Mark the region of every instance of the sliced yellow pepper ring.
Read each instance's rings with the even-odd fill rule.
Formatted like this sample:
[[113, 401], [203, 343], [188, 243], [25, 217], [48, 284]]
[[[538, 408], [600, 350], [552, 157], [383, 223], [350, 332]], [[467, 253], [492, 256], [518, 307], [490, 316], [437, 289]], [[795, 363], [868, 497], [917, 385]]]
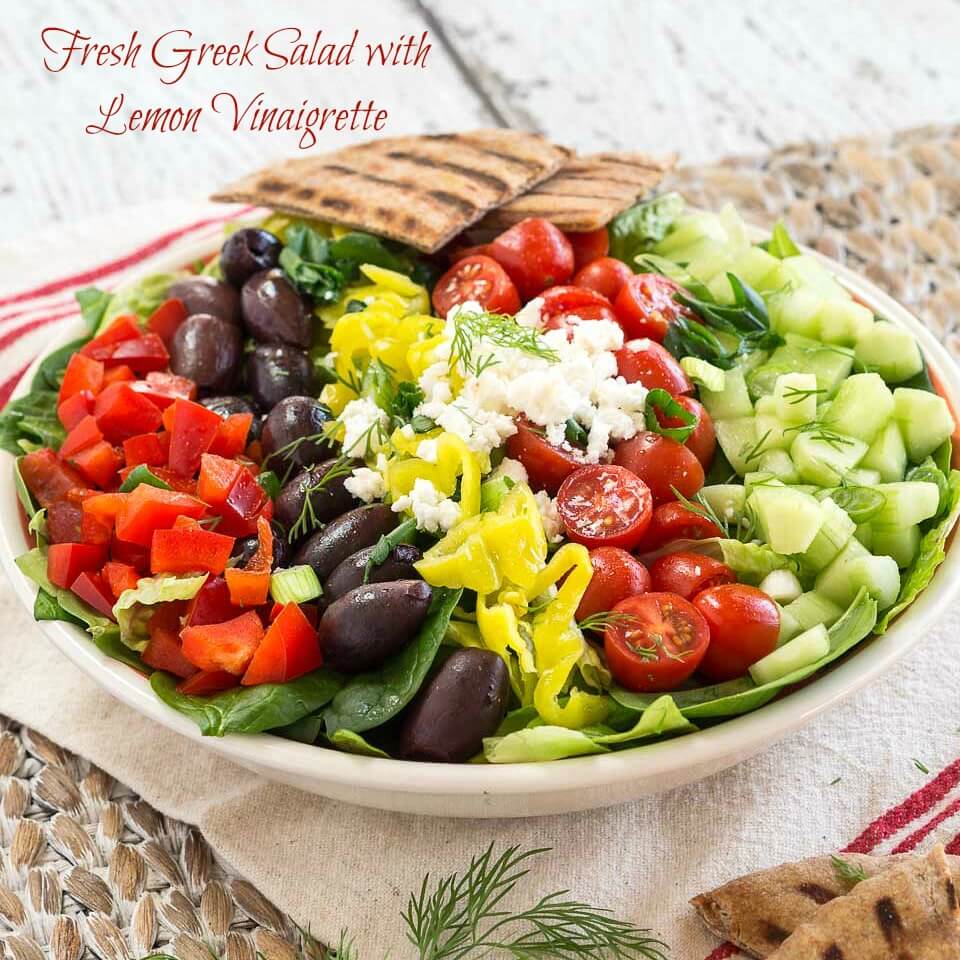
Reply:
[[521, 632], [516, 610], [509, 603], [496, 602], [488, 606], [486, 597], [477, 595], [477, 625], [484, 646], [499, 655], [507, 665], [511, 684], [515, 694], [524, 706], [531, 703], [537, 680], [536, 673], [536, 664], [531, 645]]
[[[457, 435], [446, 432], [435, 437], [436, 451], [436, 462], [431, 462], [417, 457], [395, 460], [388, 465], [385, 476], [387, 488], [394, 500], [411, 492], [417, 479], [427, 479], [448, 498], [454, 493], [459, 477], [461, 517], [467, 518], [477, 515], [480, 509], [480, 488], [481, 476], [479, 459]], [[418, 448], [424, 438], [419, 437], [414, 449]]]

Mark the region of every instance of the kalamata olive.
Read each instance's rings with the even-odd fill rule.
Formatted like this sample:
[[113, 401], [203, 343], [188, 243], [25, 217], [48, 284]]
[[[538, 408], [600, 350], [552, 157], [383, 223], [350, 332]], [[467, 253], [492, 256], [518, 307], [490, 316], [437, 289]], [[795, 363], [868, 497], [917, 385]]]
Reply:
[[235, 232], [226, 240], [221, 251], [220, 266], [227, 281], [235, 287], [240, 287], [254, 273], [276, 267], [282, 247], [281, 241], [273, 234], [261, 228], [244, 228]]
[[170, 369], [174, 373], [194, 381], [202, 393], [228, 391], [235, 381], [241, 357], [242, 348], [240, 331], [237, 326], [219, 317], [208, 314], [198, 314], [189, 317], [179, 326], [173, 337], [170, 348]]
[[[271, 522], [271, 527], [273, 534], [273, 568], [278, 569], [289, 565], [290, 548], [288, 544], [286, 533], [278, 524]], [[237, 558], [239, 567], [246, 565], [256, 552], [259, 546], [259, 540], [257, 534], [236, 539], [231, 556]]]
[[212, 277], [200, 275], [177, 281], [170, 286], [167, 296], [178, 298], [183, 301], [188, 315], [201, 314], [210, 314], [234, 324], [240, 324], [240, 296], [235, 288]]
[[341, 461], [332, 459], [303, 470], [286, 483], [274, 501], [274, 517], [289, 529], [294, 526], [303, 511], [308, 490], [322, 483], [321, 487], [310, 495], [312, 517], [324, 525], [357, 505], [356, 498], [346, 490], [344, 484], [350, 472], [340, 472], [325, 481], [324, 476]]
[[422, 580], [403, 580], [386, 583], [370, 584], [352, 590], [329, 605], [319, 623], [319, 640], [325, 663], [335, 670], [347, 673], [356, 673], [377, 667], [412, 640], [426, 617], [432, 597], [431, 587]]
[[201, 405], [215, 412], [223, 419], [235, 414], [248, 413], [256, 413], [252, 404], [245, 398], [234, 395], [209, 396], [200, 401]]
[[261, 437], [265, 461], [272, 457], [301, 466], [311, 465], [329, 457], [333, 451], [330, 444], [318, 439], [304, 439], [310, 437], [317, 437], [334, 418], [330, 410], [317, 399], [306, 396], [291, 396], [282, 400], [273, 407], [264, 422]]
[[397, 524], [398, 516], [386, 504], [372, 504], [353, 509], [334, 520], [303, 543], [294, 555], [293, 564], [310, 564], [322, 583], [340, 563], [357, 550], [376, 544], [380, 537], [391, 531]]
[[404, 714], [399, 737], [399, 755], [404, 759], [439, 762], [465, 762], [480, 752], [483, 739], [496, 731], [505, 716], [510, 688], [507, 668], [501, 657], [491, 651], [477, 648], [463, 648], [455, 651], [447, 658], [434, 676], [421, 690]]
[[269, 411], [281, 400], [291, 396], [308, 394], [311, 388], [312, 374], [312, 364], [306, 351], [284, 343], [271, 344], [259, 344], [247, 357], [247, 386], [260, 411]]
[[241, 310], [245, 326], [252, 337], [261, 342], [288, 342], [305, 350], [311, 343], [311, 320], [302, 297], [281, 271], [276, 269], [256, 273], [245, 282], [241, 291]]
[[[334, 569], [323, 585], [323, 596], [331, 602], [363, 584], [367, 564], [375, 547], [368, 547], [349, 556]], [[421, 559], [422, 554], [416, 546], [409, 544], [400, 544], [393, 547], [385, 561], [378, 565], [371, 565], [367, 583], [387, 582], [396, 580], [417, 579], [419, 575], [412, 565]]]

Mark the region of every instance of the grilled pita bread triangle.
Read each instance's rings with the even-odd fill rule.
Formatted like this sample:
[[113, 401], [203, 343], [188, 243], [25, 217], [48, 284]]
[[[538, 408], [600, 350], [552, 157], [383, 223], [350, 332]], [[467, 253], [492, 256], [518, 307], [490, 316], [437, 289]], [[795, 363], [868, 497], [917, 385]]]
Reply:
[[[850, 884], [840, 878], [830, 855], [804, 860], [756, 872], [734, 880], [691, 901], [706, 925], [719, 937], [735, 944], [744, 952], [755, 957], [769, 957], [799, 927], [811, 921], [823, 905], [846, 895], [850, 890]], [[911, 855], [889, 856], [872, 856], [844, 853], [842, 859], [871, 878], [900, 865], [911, 864], [921, 858]], [[960, 886], [960, 857], [946, 857], [956, 882]]]
[[383, 139], [346, 147], [338, 151], [279, 162], [239, 181], [213, 195], [212, 200], [251, 203], [298, 216], [316, 218], [398, 240], [425, 252], [434, 252], [497, 205], [504, 204], [552, 175], [570, 155], [570, 151], [547, 141], [542, 135], [519, 131], [491, 129], [460, 133]]

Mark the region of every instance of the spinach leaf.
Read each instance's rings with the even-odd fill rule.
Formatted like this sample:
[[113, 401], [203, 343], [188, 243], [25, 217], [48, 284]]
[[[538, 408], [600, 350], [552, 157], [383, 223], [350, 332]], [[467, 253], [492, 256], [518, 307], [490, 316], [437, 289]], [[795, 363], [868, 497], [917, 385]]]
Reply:
[[129, 647], [122, 641], [119, 628], [111, 624], [109, 627], [92, 631], [93, 641], [96, 646], [104, 655], [124, 663], [145, 676], [150, 676], [151, 668], [146, 665], [134, 650]]
[[326, 711], [324, 719], [328, 733], [343, 730], [362, 732], [379, 726], [399, 713], [411, 700], [422, 684], [437, 654], [454, 609], [463, 591], [444, 588], [434, 588], [431, 607], [418, 635], [401, 651], [389, 659], [379, 670], [355, 676], [339, 691]]
[[36, 621], [62, 621], [84, 626], [80, 620], [67, 613], [60, 604], [56, 596], [48, 592], [41, 586], [38, 591], [34, 606], [33, 614]]
[[642, 202], [617, 215], [609, 225], [610, 245], [610, 255], [625, 262], [633, 268], [638, 255], [648, 251], [665, 237], [670, 227], [684, 209], [684, 200], [679, 194], [671, 192]]
[[31, 392], [41, 390], [59, 391], [65, 369], [72, 355], [88, 342], [89, 338], [78, 338], [53, 351], [42, 360], [31, 383]]
[[274, 735], [306, 744], [315, 744], [321, 735], [323, 730], [322, 714], [314, 714], [303, 718], [291, 724], [271, 730]]
[[351, 280], [356, 278], [360, 264], [371, 264], [400, 273], [409, 274], [411, 265], [407, 259], [402, 259], [390, 251], [383, 240], [371, 234], [355, 231], [346, 234], [331, 242], [329, 246], [330, 254], [340, 270]]
[[385, 758], [389, 758], [389, 754], [369, 742], [358, 733], [348, 730], [337, 730], [330, 734], [328, 738], [332, 746], [341, 751], [357, 755]]
[[193, 720], [205, 736], [222, 736], [233, 733], [256, 733], [291, 725], [325, 706], [342, 686], [343, 680], [339, 675], [323, 668], [286, 683], [234, 688], [208, 697], [193, 696], [180, 693], [176, 690], [177, 678], [162, 672], [154, 672], [149, 680], [155, 693], [164, 703]]
[[44, 446], [58, 449], [67, 435], [56, 414], [58, 394], [54, 391], [45, 389], [34, 391], [7, 404], [0, 415], [0, 448], [15, 455], [21, 455], [27, 450]]
[[97, 331], [102, 321], [108, 306], [112, 298], [112, 294], [94, 286], [90, 286], [76, 291], [75, 297], [80, 307], [82, 317], [91, 335]]

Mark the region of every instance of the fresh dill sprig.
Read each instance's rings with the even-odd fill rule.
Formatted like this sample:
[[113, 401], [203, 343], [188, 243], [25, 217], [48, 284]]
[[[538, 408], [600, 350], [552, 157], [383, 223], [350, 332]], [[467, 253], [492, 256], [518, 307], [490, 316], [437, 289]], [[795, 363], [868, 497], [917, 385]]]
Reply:
[[495, 857], [492, 843], [484, 853], [474, 857], [463, 875], [455, 873], [434, 882], [427, 874], [418, 893], [412, 894], [403, 915], [411, 943], [417, 948], [419, 960], [474, 960], [499, 954], [521, 960], [550, 957], [565, 960], [599, 960], [604, 957], [619, 960], [666, 960], [666, 945], [632, 923], [614, 918], [608, 911], [568, 898], [565, 890], [549, 894], [525, 909], [510, 910], [503, 901], [530, 874], [526, 862], [548, 851], [544, 849], [522, 850], [514, 845]]
[[783, 397], [789, 404], [796, 405], [809, 397], [826, 393], [828, 390], [821, 388], [810, 388], [806, 389], [789, 386], [784, 390]]
[[728, 532], [728, 524], [726, 520], [720, 518], [714, 509], [699, 491], [691, 500], [678, 491], [676, 487], [671, 486], [671, 490], [679, 503], [689, 511], [714, 524], [725, 536]]
[[303, 505], [297, 518], [288, 533], [288, 542], [292, 543], [310, 533], [321, 526], [321, 522], [317, 518], [312, 498], [323, 490], [334, 480], [351, 475], [353, 468], [350, 457], [341, 456], [320, 476], [318, 480], [305, 489]]
[[559, 354], [545, 343], [537, 330], [517, 323], [509, 314], [477, 313], [461, 310], [454, 316], [450, 356], [451, 370], [459, 363], [465, 373], [478, 376], [485, 370], [500, 362], [493, 353], [483, 354], [482, 348], [484, 340], [497, 347], [515, 349], [552, 362], [560, 361]]
[[762, 454], [766, 452], [765, 445], [770, 436], [772, 431], [768, 429], [759, 440], [749, 447], [744, 450], [743, 454], [743, 458], [746, 463], [749, 463], [755, 459], [759, 458]]
[[827, 444], [837, 450], [844, 445], [852, 445], [855, 441], [831, 429], [818, 420], [783, 428], [783, 432], [810, 433], [813, 439]]
[[929, 775], [930, 771], [926, 764], [920, 760], [916, 758], [911, 758], [914, 765], [921, 773]]
[[626, 626], [637, 621], [636, 615], [609, 610], [595, 612], [581, 620], [577, 624], [581, 631], [601, 633], [609, 626]]
[[866, 873], [861, 865], [845, 859], [836, 855], [832, 855], [831, 859], [834, 870], [837, 877], [841, 882], [854, 886], [858, 883], [867, 879]]

